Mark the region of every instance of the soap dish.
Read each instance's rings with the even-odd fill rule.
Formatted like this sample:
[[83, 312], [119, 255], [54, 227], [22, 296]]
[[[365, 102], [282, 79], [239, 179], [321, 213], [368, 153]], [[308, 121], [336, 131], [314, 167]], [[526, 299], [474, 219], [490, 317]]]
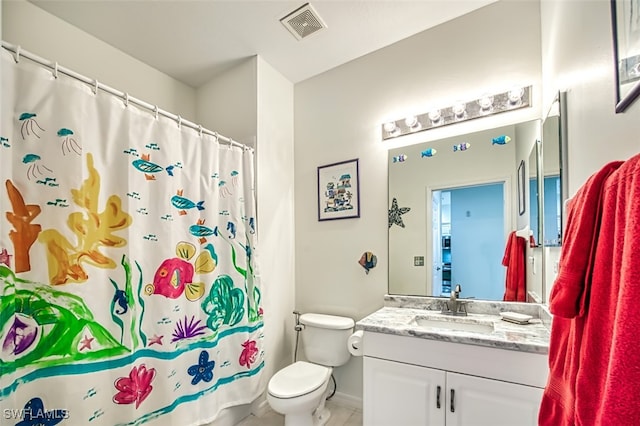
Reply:
[[521, 325], [528, 324], [533, 317], [529, 315], [512, 312], [501, 312], [500, 315], [502, 318], [502, 320]]

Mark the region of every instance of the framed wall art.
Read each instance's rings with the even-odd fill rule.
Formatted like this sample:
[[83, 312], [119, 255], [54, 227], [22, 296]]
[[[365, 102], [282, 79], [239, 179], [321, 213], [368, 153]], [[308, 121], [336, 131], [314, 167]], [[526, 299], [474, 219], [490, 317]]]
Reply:
[[319, 221], [360, 217], [359, 176], [358, 159], [354, 159], [317, 167], [318, 194], [318, 219]]
[[640, 10], [640, 0], [611, 0], [611, 6], [613, 41], [615, 66], [616, 96], [616, 113], [624, 112], [635, 100], [640, 94]]

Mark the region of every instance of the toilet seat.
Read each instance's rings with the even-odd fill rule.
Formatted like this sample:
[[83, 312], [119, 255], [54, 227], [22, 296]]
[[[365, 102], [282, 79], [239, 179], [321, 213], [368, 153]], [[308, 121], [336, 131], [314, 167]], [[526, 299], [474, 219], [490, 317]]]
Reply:
[[314, 392], [327, 382], [331, 374], [331, 369], [327, 367], [318, 365], [303, 361], [298, 361], [277, 372], [270, 380], [268, 386], [268, 393], [276, 398], [287, 399], [294, 398]]

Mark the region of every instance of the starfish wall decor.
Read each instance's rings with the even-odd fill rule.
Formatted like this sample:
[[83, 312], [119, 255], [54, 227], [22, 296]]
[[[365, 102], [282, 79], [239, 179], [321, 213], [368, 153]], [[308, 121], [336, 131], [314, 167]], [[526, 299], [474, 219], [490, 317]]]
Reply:
[[410, 207], [398, 207], [398, 203], [396, 198], [393, 198], [391, 207], [388, 212], [388, 225], [389, 229], [393, 224], [395, 224], [403, 228], [406, 227], [404, 223], [401, 216], [402, 215], [410, 211]]

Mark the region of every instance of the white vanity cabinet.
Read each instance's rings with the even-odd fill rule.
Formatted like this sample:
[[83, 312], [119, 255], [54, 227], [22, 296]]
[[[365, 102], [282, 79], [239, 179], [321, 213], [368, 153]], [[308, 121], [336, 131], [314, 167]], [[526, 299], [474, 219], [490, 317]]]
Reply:
[[547, 374], [547, 355], [393, 335], [365, 332], [364, 351], [363, 426], [440, 426], [518, 426], [537, 425], [537, 415]]

